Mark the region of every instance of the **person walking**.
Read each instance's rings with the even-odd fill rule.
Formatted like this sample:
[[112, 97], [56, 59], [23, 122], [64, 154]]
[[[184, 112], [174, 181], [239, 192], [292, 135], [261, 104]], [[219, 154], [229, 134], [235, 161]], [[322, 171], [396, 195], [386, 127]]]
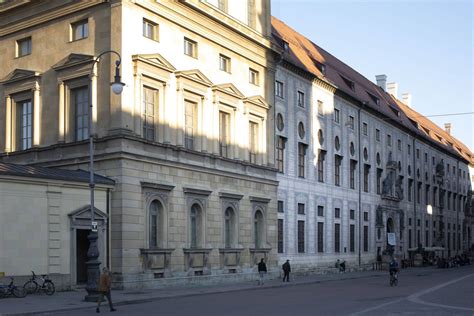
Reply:
[[264, 283], [264, 279], [265, 275], [267, 272], [267, 268], [263, 258], [262, 258], [260, 262], [259, 264], [258, 262], [258, 266], [259, 278], [259, 285], [263, 285]]
[[289, 261], [290, 260], [286, 260], [286, 261], [282, 266], [283, 271], [284, 273], [283, 282], [285, 282], [285, 278], [288, 283], [289, 281], [289, 275], [291, 271], [291, 267]]
[[113, 305], [111, 297], [111, 277], [109, 272], [107, 268], [105, 267], [104, 267], [101, 274], [99, 279], [98, 290], [100, 294], [99, 295], [98, 304], [96, 310], [97, 313], [100, 313], [100, 306], [104, 296], [106, 296], [109, 304], [110, 310], [112, 312], [117, 310], [113, 307]]

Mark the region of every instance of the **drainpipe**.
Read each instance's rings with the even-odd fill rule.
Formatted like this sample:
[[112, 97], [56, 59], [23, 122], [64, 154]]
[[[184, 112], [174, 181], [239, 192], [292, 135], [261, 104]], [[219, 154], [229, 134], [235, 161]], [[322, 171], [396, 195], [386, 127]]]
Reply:
[[111, 269], [110, 262], [110, 242], [111, 226], [110, 221], [111, 223], [110, 204], [110, 196], [111, 196], [109, 187], [108, 189], [107, 187], [106, 200], [106, 211], [107, 215], [106, 238], [106, 265], [109, 269], [110, 270]]
[[[461, 206], [461, 203], [457, 203], [457, 200], [455, 203], [457, 204], [458, 208], [456, 208], [456, 230], [455, 232], [456, 236], [455, 240], [457, 241], [458, 245], [460, 244], [458, 239], [459, 237], [458, 231], [460, 231], [459, 226], [459, 214]], [[456, 191], [458, 192], [457, 196], [458, 200], [460, 199], [459, 194], [460, 196], [459, 192], [461, 192], [459, 188], [460, 169], [459, 168], [459, 161], [458, 159], [456, 163], [457, 167], [457, 171], [456, 186]], [[459, 252], [457, 245], [453, 245], [456, 247], [456, 254], [460, 253]]]
[[413, 239], [415, 242], [415, 247], [418, 247], [417, 240], [417, 231], [416, 214], [418, 195], [419, 195], [418, 182], [416, 170], [416, 153], [415, 140], [415, 136], [413, 136], [412, 140], [413, 156], [412, 154], [413, 160], [412, 158], [413, 168], [414, 189], [413, 205], [414, 217], [412, 229], [413, 227], [415, 228], [413, 232]]
[[[358, 168], [358, 206], [359, 212], [358, 217], [359, 221], [358, 234], [358, 260], [359, 268], [361, 265], [361, 221], [362, 217], [361, 202], [361, 166], [362, 162], [361, 151], [361, 135], [360, 137], [361, 129], [361, 111], [362, 107], [359, 107], [357, 112], [358, 114], [358, 161], [359, 159]], [[365, 105], [365, 101], [362, 105], [363, 106]]]

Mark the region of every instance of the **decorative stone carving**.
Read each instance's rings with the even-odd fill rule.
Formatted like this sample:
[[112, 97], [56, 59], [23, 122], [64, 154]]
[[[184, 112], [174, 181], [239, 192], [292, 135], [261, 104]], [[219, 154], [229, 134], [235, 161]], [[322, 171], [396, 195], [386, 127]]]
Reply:
[[400, 200], [402, 200], [404, 196], [403, 193], [403, 185], [402, 187], [403, 181], [403, 176], [401, 176], [399, 175], [396, 181], [395, 186], [395, 191], [396, 197]]

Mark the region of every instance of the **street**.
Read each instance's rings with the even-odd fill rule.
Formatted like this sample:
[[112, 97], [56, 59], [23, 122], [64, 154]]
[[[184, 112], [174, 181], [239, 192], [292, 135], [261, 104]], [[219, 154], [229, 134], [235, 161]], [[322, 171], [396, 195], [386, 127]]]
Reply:
[[[417, 269], [401, 270], [398, 287], [389, 287], [388, 271], [386, 276], [342, 280], [304, 285], [294, 285], [290, 283], [286, 286], [275, 288], [249, 290], [236, 292], [165, 299], [139, 304], [117, 306], [118, 311], [112, 315], [164, 315], [168, 316], [189, 315], [214, 315], [219, 316], [246, 315], [250, 316], [259, 315], [368, 315], [474, 315], [474, 266], [446, 269]], [[95, 313], [95, 307], [90, 309], [63, 313], [55, 313], [52, 315], [65, 315], [69, 316]], [[106, 301], [101, 309], [101, 313], [110, 313]]]

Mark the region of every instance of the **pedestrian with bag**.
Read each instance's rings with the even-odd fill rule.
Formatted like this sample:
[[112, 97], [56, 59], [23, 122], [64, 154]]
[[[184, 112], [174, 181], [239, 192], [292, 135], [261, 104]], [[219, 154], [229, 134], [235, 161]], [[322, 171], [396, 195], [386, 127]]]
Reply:
[[264, 283], [264, 279], [265, 275], [267, 272], [267, 268], [263, 258], [262, 258], [260, 262], [259, 264], [258, 262], [258, 266], [259, 278], [259, 285], [263, 285]]
[[289, 275], [291, 271], [291, 267], [289, 261], [290, 260], [286, 260], [286, 261], [282, 266], [283, 271], [284, 273], [283, 282], [285, 282], [285, 278], [288, 283], [289, 281]]
[[109, 304], [110, 310], [112, 312], [117, 310], [113, 307], [113, 305], [111, 297], [111, 277], [109, 272], [107, 268], [105, 267], [104, 267], [101, 274], [99, 279], [98, 290], [100, 294], [99, 295], [98, 304], [96, 309], [96, 313], [100, 313], [100, 307], [101, 303], [104, 298], [104, 296], [106, 296]]

